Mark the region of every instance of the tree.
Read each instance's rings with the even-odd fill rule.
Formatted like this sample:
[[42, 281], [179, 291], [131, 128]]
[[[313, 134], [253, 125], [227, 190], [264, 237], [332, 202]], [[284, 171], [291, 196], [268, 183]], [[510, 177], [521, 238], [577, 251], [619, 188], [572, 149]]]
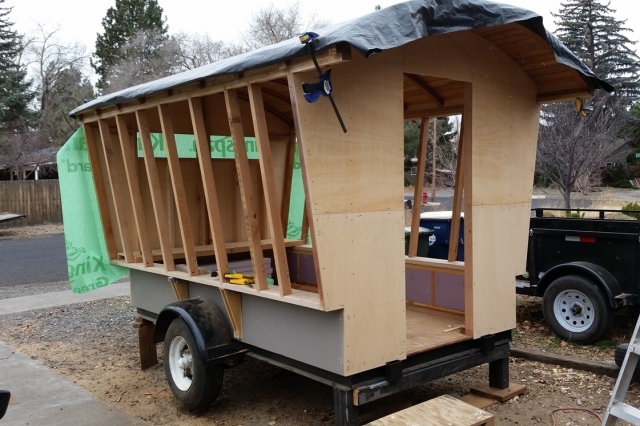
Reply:
[[561, 5], [559, 13], [555, 14], [558, 38], [601, 78], [611, 83], [617, 89], [613, 95], [599, 92], [591, 99], [579, 101], [586, 117], [571, 104], [545, 105], [542, 109], [536, 164], [538, 174], [557, 185], [563, 197], [566, 209], [571, 207], [571, 190], [576, 189], [585, 190], [599, 181], [599, 174], [602, 161], [619, 145], [618, 140], [623, 136], [628, 120], [627, 107], [634, 98], [640, 96], [640, 59], [632, 48], [633, 44], [624, 34], [630, 30], [624, 26], [625, 21], [616, 20], [613, 16], [614, 11], [600, 0], [565, 0]]
[[618, 20], [612, 15], [616, 12], [609, 7], [610, 2], [603, 3], [602, 0], [565, 0], [561, 5], [559, 14], [551, 14], [558, 20], [554, 22], [558, 27], [555, 33], [562, 42], [601, 78], [605, 79], [616, 88], [616, 99], [625, 98], [629, 99], [640, 96], [640, 59], [633, 48], [634, 43], [624, 34], [634, 31], [625, 26], [627, 20]]
[[8, 16], [13, 8], [2, 6], [6, 0], [0, 0], [0, 129], [5, 130], [7, 126], [19, 119], [30, 116], [29, 105], [34, 97], [34, 93], [30, 91], [31, 82], [26, 79], [27, 71], [21, 64], [21, 57], [23, 50], [22, 39], [13, 28]]
[[102, 21], [104, 33], [97, 35], [96, 48], [91, 64], [96, 73], [100, 76], [97, 87], [101, 89], [108, 85], [108, 78], [109, 68], [123, 60], [122, 49], [133, 41], [140, 31], [146, 31], [146, 35], [152, 35], [156, 38], [148, 43], [149, 50], [144, 58], [152, 59], [159, 48], [167, 38], [167, 30], [166, 19], [162, 16], [163, 10], [158, 4], [157, 0], [116, 0], [116, 7], [110, 7]]
[[308, 30], [317, 30], [325, 27], [329, 25], [328, 21], [318, 19], [315, 14], [310, 16], [307, 20], [303, 20], [300, 14], [298, 1], [294, 4], [280, 8], [275, 7], [273, 3], [265, 8], [261, 8], [257, 13], [253, 15], [249, 25], [248, 31], [243, 34], [243, 40], [245, 45], [251, 50], [283, 41], [300, 35]]
[[248, 50], [243, 46], [225, 42], [212, 40], [208, 34], [195, 34], [191, 35], [183, 33], [180, 33], [172, 37], [177, 44], [177, 54], [179, 65], [182, 70], [189, 70], [243, 53]]

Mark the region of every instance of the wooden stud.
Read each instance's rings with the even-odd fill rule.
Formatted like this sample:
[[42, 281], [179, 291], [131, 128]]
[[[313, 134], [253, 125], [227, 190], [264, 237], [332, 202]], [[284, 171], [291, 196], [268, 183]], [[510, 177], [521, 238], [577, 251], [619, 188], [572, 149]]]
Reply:
[[249, 244], [254, 275], [255, 276], [256, 286], [259, 291], [268, 289], [264, 264], [264, 256], [262, 250], [259, 223], [257, 216], [257, 211], [246, 148], [244, 137], [244, 131], [242, 125], [242, 120], [237, 93], [235, 89], [225, 90], [225, 99], [232, 139], [234, 147], [236, 166], [245, 222]]
[[93, 181], [95, 186], [96, 194], [107, 251], [110, 260], [117, 258], [117, 250], [114, 237], [111, 218], [108, 207], [101, 169], [98, 156], [95, 137], [91, 126], [85, 123], [83, 127], [88, 155], [91, 167]]
[[[287, 76], [287, 80], [291, 101], [295, 132], [297, 136], [298, 150], [303, 182], [305, 200], [302, 235], [303, 241], [306, 243], [308, 239], [308, 232], [310, 231], [313, 239], [315, 235], [314, 228], [312, 206], [310, 198], [309, 181], [306, 168], [303, 141], [301, 137], [300, 118], [298, 109], [298, 105], [296, 97], [296, 85], [294, 75], [289, 73]], [[320, 261], [317, 248], [312, 242], [313, 255], [319, 296], [321, 305], [324, 306], [324, 294], [322, 288], [322, 281]]]
[[285, 165], [284, 183], [281, 212], [282, 218], [282, 225], [285, 232], [288, 229], [290, 206], [293, 175], [294, 170], [296, 139], [295, 130], [292, 130], [287, 147], [287, 151]]
[[110, 130], [106, 120], [98, 120], [100, 132], [107, 171], [107, 176], [110, 183], [111, 190], [116, 216], [116, 221], [119, 229], [125, 260], [128, 263], [133, 263], [134, 259], [129, 237], [129, 232], [127, 220], [127, 213], [124, 211], [123, 200], [120, 195], [120, 187], [122, 186], [119, 181], [119, 177], [114, 170], [115, 166], [115, 160], [113, 151], [113, 147]]
[[185, 300], [189, 298], [189, 282], [187, 281], [172, 277], [169, 277], [168, 279], [173, 291], [177, 301]]
[[223, 300], [231, 321], [234, 332], [234, 337], [237, 339], [242, 339], [243, 332], [242, 325], [242, 297], [240, 293], [228, 290], [221, 289], [221, 293]]
[[139, 317], [137, 317], [132, 326], [138, 330], [138, 338], [140, 358], [140, 365], [142, 371], [158, 364], [156, 345], [153, 339], [155, 325], [152, 322]]
[[154, 213], [156, 221], [165, 271], [169, 272], [175, 270], [175, 266], [170, 239], [166, 213], [157, 168], [156, 162], [151, 142], [147, 114], [147, 110], [139, 110], [135, 113], [142, 144], [145, 167], [149, 184]]
[[432, 194], [431, 198], [434, 203], [436, 200], [436, 183], [437, 173], [436, 169], [437, 151], [437, 132], [438, 122], [437, 118], [432, 119], [433, 124], [432, 145]]
[[405, 74], [406, 77], [415, 85], [421, 89], [425, 92], [435, 101], [439, 108], [444, 108], [444, 101], [432, 87], [431, 87], [418, 76], [413, 74]]
[[464, 182], [465, 232], [465, 274], [464, 278], [465, 306], [465, 330], [467, 334], [473, 336], [474, 322], [474, 312], [473, 308], [474, 304], [473, 293], [474, 289], [473, 280], [473, 236], [472, 232], [473, 228], [472, 185], [472, 164], [473, 118], [472, 114], [473, 110], [473, 88], [471, 83], [464, 83], [464, 108], [462, 125], [464, 126], [462, 130], [464, 138], [462, 150], [462, 171]]
[[135, 163], [137, 154], [135, 148], [136, 141], [129, 132], [126, 120], [122, 114], [115, 117], [119, 136], [128, 187], [133, 209], [135, 225], [137, 229], [144, 266], [153, 266], [153, 258], [146, 231], [144, 211], [137, 172]]
[[280, 208], [277, 203], [278, 197], [274, 174], [274, 170], [267, 125], [260, 84], [251, 84], [248, 89], [255, 136], [258, 148], [260, 167], [267, 213], [267, 220], [273, 247], [274, 260], [280, 294], [282, 297], [291, 293], [291, 285], [286, 253], [284, 243], [285, 236], [283, 230]]
[[160, 105], [158, 109], [165, 145], [173, 192], [183, 246], [185, 253], [185, 259], [188, 269], [189, 276], [198, 275], [198, 270], [197, 261], [187, 202], [178, 154], [174, 132], [168, 105]]
[[408, 253], [408, 257], [416, 257], [417, 253], [419, 234], [419, 228], [421, 208], [421, 198], [422, 194], [425, 171], [426, 158], [428, 142], [428, 133], [429, 119], [423, 117], [421, 121], [420, 133], [418, 149], [418, 158], [416, 178], [414, 188], [414, 197], [412, 209], [411, 232]]
[[201, 98], [190, 98], [188, 102], [190, 110], [194, 135], [196, 143], [198, 160], [203, 184], [204, 192], [216, 261], [219, 273], [220, 281], [224, 282], [224, 276], [229, 270], [227, 254], [225, 244], [223, 224], [220, 211], [220, 205], [211, 160], [211, 148], [208, 134], [205, 123]]
[[463, 128], [464, 118], [463, 116], [460, 127], [460, 133], [457, 151], [456, 174], [455, 178], [451, 225], [450, 234], [450, 242], [448, 254], [448, 261], [452, 262], [457, 261], [459, 242], [460, 221], [462, 201], [464, 186], [464, 168], [462, 167], [463, 161], [463, 148], [464, 135]]

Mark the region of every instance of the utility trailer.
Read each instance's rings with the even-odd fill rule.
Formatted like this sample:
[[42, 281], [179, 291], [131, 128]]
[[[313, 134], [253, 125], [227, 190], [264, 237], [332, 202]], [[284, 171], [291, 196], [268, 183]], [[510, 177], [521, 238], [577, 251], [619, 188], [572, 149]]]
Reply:
[[[96, 99], [71, 112], [82, 123], [110, 262], [131, 270], [131, 303], [137, 310], [142, 368], [156, 363], [155, 342], [164, 342], [164, 367], [170, 388], [181, 403], [194, 411], [208, 406], [220, 392], [224, 368], [247, 354], [333, 386], [336, 425], [357, 425], [360, 407], [385, 396], [481, 364], [489, 363], [489, 384], [494, 390], [507, 389], [510, 330], [516, 326], [514, 276], [524, 268], [540, 104], [591, 96], [597, 88], [612, 90], [544, 29], [541, 18], [526, 10], [481, 0], [442, 1], [414, 0], [377, 11], [361, 18], [242, 55]], [[462, 114], [454, 200], [454, 219], [465, 204], [465, 262], [455, 261], [455, 247], [447, 260], [416, 257], [420, 204], [415, 202], [408, 256], [404, 256], [403, 155], [404, 121]], [[304, 188], [304, 215], [299, 239], [284, 239], [291, 202], [291, 182], [297, 145]], [[233, 285], [224, 275], [249, 262], [254, 283]], [[212, 159], [213, 140], [224, 136], [233, 147], [233, 159]], [[418, 181], [424, 177], [428, 132], [423, 124], [419, 146]], [[179, 155], [182, 135], [191, 136], [194, 158]], [[160, 134], [166, 156], [154, 155], [152, 136]], [[259, 158], [249, 160], [246, 137], [255, 138]], [[457, 226], [452, 226], [452, 241], [458, 241]]]
[[556, 334], [565, 339], [586, 343], [595, 342], [608, 332], [613, 324], [614, 310], [620, 307], [638, 303], [640, 286], [640, 221], [604, 218], [606, 213], [626, 213], [619, 210], [581, 209], [580, 212], [597, 213], [597, 218], [575, 218], [544, 216], [545, 211], [564, 214], [566, 209], [536, 208], [530, 222], [526, 275], [519, 275], [516, 281], [517, 293], [542, 297], [545, 320]]

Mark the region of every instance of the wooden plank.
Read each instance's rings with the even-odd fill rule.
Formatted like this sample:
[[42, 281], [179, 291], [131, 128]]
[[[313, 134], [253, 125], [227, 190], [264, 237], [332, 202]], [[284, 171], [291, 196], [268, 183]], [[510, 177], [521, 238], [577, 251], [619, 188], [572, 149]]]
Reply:
[[[306, 156], [304, 152], [304, 143], [301, 134], [301, 124], [300, 117], [301, 113], [298, 107], [299, 88], [297, 78], [292, 74], [287, 74], [287, 82], [291, 101], [295, 132], [297, 140], [299, 157], [304, 191], [305, 203], [303, 210], [303, 219], [301, 233], [301, 238], [306, 244], [309, 239], [309, 232], [311, 232], [312, 239], [315, 239], [315, 231], [313, 221], [313, 210], [310, 204], [311, 195], [309, 189], [309, 179], [305, 160]], [[312, 247], [319, 297], [321, 304], [325, 307], [324, 294], [322, 284], [321, 267], [317, 248], [314, 243]]]
[[256, 202], [254, 198], [254, 194], [246, 148], [244, 141], [244, 131], [242, 125], [242, 120], [237, 93], [235, 89], [225, 90], [225, 99], [231, 135], [234, 147], [236, 167], [240, 191], [247, 234], [256, 284], [257, 290], [267, 290], [268, 288], [264, 266], [264, 258], [260, 240], [260, 226], [257, 216]]
[[465, 220], [465, 247], [464, 251], [466, 268], [464, 282], [465, 280], [465, 329], [467, 333], [473, 334], [474, 330], [474, 304], [473, 297], [474, 293], [473, 258], [473, 224], [472, 215], [473, 211], [472, 202], [473, 198], [472, 187], [472, 156], [473, 114], [474, 110], [473, 99], [473, 88], [472, 83], [464, 83], [464, 106], [462, 126], [462, 135], [464, 139], [461, 153], [462, 157], [462, 167], [461, 172], [464, 180], [461, 184], [466, 192], [464, 199], [464, 209], [467, 214]]
[[179, 225], [186, 261], [190, 275], [198, 275], [198, 269], [193, 236], [184, 186], [180, 163], [178, 156], [174, 130], [172, 120], [167, 105], [160, 105], [158, 108], [168, 163]]
[[282, 217], [282, 225], [284, 230], [288, 229], [289, 216], [291, 199], [292, 182], [293, 178], [295, 158], [296, 137], [295, 130], [292, 130], [287, 146], [287, 151], [285, 163], [285, 167], [284, 182], [281, 213]]
[[472, 394], [468, 394], [461, 397], [460, 399], [464, 402], [471, 405], [481, 409], [484, 409], [497, 403], [497, 401], [493, 399], [482, 397], [478, 395]]
[[463, 153], [464, 135], [463, 128], [464, 116], [461, 122], [460, 133], [457, 151], [456, 172], [452, 211], [452, 218], [450, 232], [450, 242], [448, 254], [448, 259], [450, 262], [457, 261], [459, 242], [460, 221], [463, 193], [464, 189], [463, 162]]
[[169, 278], [169, 281], [177, 301], [185, 300], [189, 298], [189, 283], [188, 281], [175, 278]]
[[126, 177], [134, 215], [134, 220], [140, 245], [143, 261], [146, 266], [153, 266], [153, 260], [150, 246], [146, 231], [144, 209], [142, 203], [142, 199], [135, 161], [137, 157], [136, 139], [130, 134], [127, 125], [126, 118], [122, 115], [118, 115], [116, 118], [117, 127], [122, 153]]
[[485, 411], [479, 409], [458, 399], [448, 395], [443, 395], [369, 423], [370, 426], [412, 426], [417, 425], [442, 426], [454, 425], [459, 426], [494, 426], [494, 415]]
[[140, 361], [141, 370], [145, 370], [158, 364], [156, 345], [153, 339], [155, 325], [151, 322], [142, 318], [136, 318], [132, 326], [138, 330], [138, 337]]
[[106, 120], [99, 120], [99, 126], [102, 142], [102, 146], [107, 167], [107, 176], [110, 183], [112, 197], [116, 214], [116, 222], [119, 229], [125, 260], [128, 262], [133, 262], [133, 258], [126, 212], [120, 193], [121, 185], [119, 181], [119, 177], [114, 170], [116, 166], [114, 156], [110, 130]]
[[470, 390], [473, 393], [487, 398], [491, 398], [496, 400], [500, 402], [506, 402], [511, 399], [523, 393], [527, 390], [526, 386], [521, 384], [515, 383], [511, 383], [508, 388], [504, 389], [491, 388], [488, 384], [479, 385], [471, 387]]
[[147, 110], [137, 110], [136, 116], [143, 152], [145, 168], [149, 185], [158, 234], [165, 271], [171, 271], [175, 270], [174, 258], [172, 254], [170, 240], [165, 204], [163, 200], [156, 162], [150, 137], [147, 114]]
[[255, 135], [258, 147], [260, 167], [267, 213], [268, 225], [273, 246], [274, 259], [280, 293], [283, 296], [291, 293], [291, 284], [284, 242], [285, 237], [281, 220], [281, 212], [277, 202], [278, 197], [274, 174], [274, 170], [262, 95], [260, 84], [251, 84], [248, 89]]
[[243, 335], [242, 320], [242, 309], [241, 294], [237, 292], [223, 289], [221, 289], [222, 298], [230, 318], [234, 332], [234, 337], [237, 339], [242, 339]]
[[208, 216], [216, 262], [222, 277], [229, 271], [227, 254], [225, 244], [224, 229], [220, 209], [220, 201], [218, 195], [211, 159], [211, 148], [208, 133], [206, 130], [201, 98], [189, 98], [189, 105], [192, 121], [193, 130], [197, 148], [198, 160], [203, 184]]
[[112, 221], [109, 213], [103, 179], [97, 152], [97, 144], [91, 126], [84, 122], [83, 127], [87, 150], [91, 168], [101, 220], [107, 250], [110, 260], [117, 258], [117, 251], [112, 226]]
[[422, 199], [422, 192], [424, 188], [424, 180], [428, 139], [428, 128], [430, 120], [423, 117], [421, 123], [418, 150], [418, 160], [416, 177], [414, 187], [414, 200], [412, 208], [411, 231], [408, 254], [409, 257], [416, 257], [419, 237], [418, 231], [419, 231], [420, 216], [422, 204], [417, 201]]
[[522, 348], [511, 346], [510, 350], [512, 357], [563, 367], [576, 369], [610, 377], [617, 379], [620, 369], [617, 365], [578, 357], [568, 356], [551, 353], [529, 348]]
[[406, 305], [406, 339], [407, 355], [425, 351], [450, 344], [456, 342], [470, 339], [470, 337], [458, 332], [446, 332], [446, 330], [453, 328], [463, 327], [464, 323], [464, 315], [440, 310], [412, 305]]
[[408, 80], [410, 81], [419, 88], [429, 95], [436, 103], [439, 108], [444, 107], [444, 101], [440, 95], [431, 87], [418, 76], [413, 74], [405, 74]]

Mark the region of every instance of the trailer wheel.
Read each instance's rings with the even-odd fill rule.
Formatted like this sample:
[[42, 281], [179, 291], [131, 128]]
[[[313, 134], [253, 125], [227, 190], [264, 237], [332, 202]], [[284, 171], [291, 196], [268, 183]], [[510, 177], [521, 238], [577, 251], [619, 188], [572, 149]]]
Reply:
[[586, 344], [596, 342], [611, 328], [614, 316], [613, 310], [599, 288], [589, 280], [583, 277], [575, 275], [567, 275], [558, 278], [550, 284], [543, 297], [543, 312], [546, 321], [554, 332], [560, 337], [564, 339]]
[[223, 367], [209, 364], [207, 359], [201, 359], [196, 348], [195, 340], [190, 330], [182, 319], [177, 318], [172, 321], [167, 330], [164, 341], [164, 369], [167, 380], [174, 395], [188, 410], [199, 411], [210, 405], [219, 395], [221, 391], [223, 378]]

